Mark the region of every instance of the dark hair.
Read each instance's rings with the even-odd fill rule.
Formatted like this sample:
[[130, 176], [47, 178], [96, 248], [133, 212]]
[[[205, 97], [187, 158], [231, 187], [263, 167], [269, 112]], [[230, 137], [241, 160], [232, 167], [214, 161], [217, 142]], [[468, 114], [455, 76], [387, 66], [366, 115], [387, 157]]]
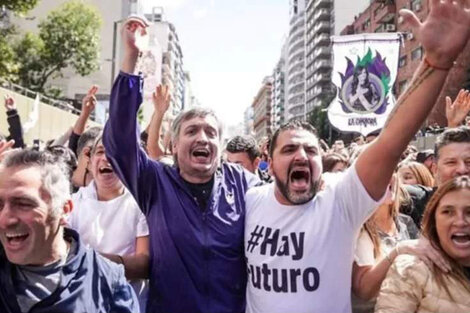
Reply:
[[318, 138], [317, 132], [315, 128], [310, 124], [309, 123], [297, 120], [294, 120], [280, 126], [274, 133], [271, 139], [269, 147], [269, 155], [272, 159], [274, 149], [275, 149], [277, 143], [277, 139], [280, 133], [287, 130], [292, 130], [296, 129], [301, 130], [305, 130], [311, 133], [316, 137]]
[[253, 162], [256, 158], [260, 156], [260, 152], [257, 146], [256, 140], [250, 136], [236, 136], [229, 140], [226, 146], [226, 150], [231, 153], [238, 153], [243, 152], [247, 153], [249, 159]]
[[347, 167], [348, 163], [348, 159], [344, 156], [342, 154], [336, 153], [331, 153], [327, 154], [322, 157], [323, 170], [324, 174], [326, 172], [331, 172], [334, 167], [339, 163], [344, 163]]
[[102, 133], [103, 129], [103, 128], [99, 126], [95, 126], [89, 128], [81, 134], [77, 144], [77, 148], [76, 152], [78, 157], [81, 153], [83, 149], [84, 148], [93, 144], [98, 136]]
[[438, 188], [429, 201], [423, 214], [422, 231], [422, 235], [428, 239], [433, 247], [443, 252], [442, 255], [449, 263], [451, 265], [452, 271], [448, 273], [443, 273], [438, 267], [434, 265], [432, 270], [436, 279], [438, 286], [443, 287], [449, 296], [451, 296], [450, 292], [447, 286], [446, 279], [451, 277], [455, 279], [464, 286], [467, 292], [470, 292], [470, 284], [464, 272], [463, 266], [458, 263], [447, 254], [443, 249], [441, 245], [437, 231], [436, 222], [436, 211], [442, 198], [449, 192], [465, 189], [470, 192], [470, 176], [461, 176], [452, 179], [446, 182]]
[[356, 94], [359, 82], [359, 78], [358, 77], [361, 71], [364, 69], [367, 75], [364, 85], [368, 86], [370, 82], [369, 79], [369, 73], [366, 67], [362, 66], [357, 66], [353, 74], [353, 80], [351, 86], [352, 94], [354, 95]]
[[466, 126], [462, 126], [455, 128], [449, 128], [447, 129], [437, 137], [435, 144], [435, 155], [436, 161], [439, 157], [439, 151], [445, 146], [454, 143], [470, 143], [470, 127]]

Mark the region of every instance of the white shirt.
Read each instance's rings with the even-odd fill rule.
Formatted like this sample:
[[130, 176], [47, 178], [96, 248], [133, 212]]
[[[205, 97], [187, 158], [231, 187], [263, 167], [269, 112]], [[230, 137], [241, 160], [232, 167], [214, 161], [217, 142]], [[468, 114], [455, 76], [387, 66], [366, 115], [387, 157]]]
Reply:
[[[134, 254], [136, 250], [136, 238], [150, 235], [146, 219], [129, 191], [125, 189], [122, 195], [114, 199], [107, 201], [99, 201], [97, 198], [96, 188], [93, 180], [88, 186], [80, 188], [78, 192], [74, 193], [72, 197], [74, 208], [68, 219], [68, 223], [70, 227], [78, 232], [82, 241], [86, 247], [96, 250], [97, 252], [122, 255]], [[133, 280], [131, 284], [135, 291], [139, 299], [141, 309], [144, 309], [148, 292], [148, 288], [145, 280]]]
[[301, 313], [305, 312], [328, 313], [351, 312], [351, 275], [355, 243], [360, 228], [380, 202], [374, 201], [368, 194], [361, 182], [354, 165], [342, 174], [342, 178], [330, 183], [325, 190], [318, 193], [313, 200], [303, 205], [290, 206], [282, 205], [274, 198], [274, 184], [250, 189], [246, 195], [245, 250], [248, 265], [247, 313], [261, 312], [280, 313]]

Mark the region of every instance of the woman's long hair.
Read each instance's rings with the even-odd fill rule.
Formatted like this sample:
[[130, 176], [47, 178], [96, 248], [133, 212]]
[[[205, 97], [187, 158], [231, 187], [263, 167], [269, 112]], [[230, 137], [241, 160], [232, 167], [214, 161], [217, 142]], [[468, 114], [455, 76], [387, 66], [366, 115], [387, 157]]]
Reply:
[[433, 247], [441, 251], [442, 255], [449, 263], [452, 269], [450, 273], [443, 273], [438, 266], [434, 265], [432, 271], [436, 279], [438, 286], [445, 289], [448, 295], [452, 298], [446, 282], [449, 278], [453, 278], [461, 284], [470, 294], [470, 284], [464, 272], [463, 266], [458, 263], [445, 252], [441, 245], [437, 231], [436, 222], [436, 211], [442, 198], [448, 193], [454, 191], [462, 190], [462, 189], [470, 191], [470, 176], [461, 176], [450, 180], [438, 188], [429, 201], [424, 212], [422, 227], [422, 235], [428, 239]]
[[[390, 186], [394, 195], [394, 200], [389, 206], [389, 213], [392, 220], [394, 221], [398, 220], [399, 210], [402, 205], [405, 205], [411, 201], [409, 194], [403, 186], [398, 176], [394, 178], [396, 178], [392, 185]], [[374, 219], [374, 215], [372, 215], [364, 224], [363, 228], [371, 238], [374, 248], [374, 258], [377, 259], [381, 256], [381, 248], [380, 250], [381, 242], [379, 232], [379, 230]]]
[[410, 170], [416, 178], [418, 184], [421, 185], [429, 187], [434, 187], [434, 179], [431, 173], [427, 167], [424, 164], [413, 161], [406, 161], [399, 164], [399, 168], [403, 168], [405, 167], [410, 169]]
[[363, 70], [364, 70], [367, 75], [365, 82], [362, 84], [365, 86], [369, 86], [369, 75], [368, 71], [365, 67], [361, 66], [357, 66], [354, 72], [353, 76], [353, 80], [351, 84], [352, 95], [353, 94], [354, 96], [357, 92], [357, 90], [359, 83], [359, 79], [358, 77]]

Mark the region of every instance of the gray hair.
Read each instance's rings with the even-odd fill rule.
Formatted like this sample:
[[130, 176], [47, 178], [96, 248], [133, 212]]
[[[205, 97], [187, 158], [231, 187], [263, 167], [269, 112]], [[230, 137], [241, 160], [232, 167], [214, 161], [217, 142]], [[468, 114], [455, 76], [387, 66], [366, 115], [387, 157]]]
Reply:
[[61, 217], [62, 210], [65, 204], [70, 198], [70, 182], [68, 176], [68, 170], [67, 166], [61, 158], [47, 151], [37, 151], [30, 149], [25, 149], [8, 153], [4, 160], [1, 163], [2, 167], [6, 168], [21, 167], [36, 167], [40, 170], [42, 185], [42, 189], [50, 195], [51, 201], [51, 217], [56, 218]]
[[203, 118], [207, 116], [213, 116], [217, 123], [218, 129], [219, 140], [222, 140], [222, 136], [223, 126], [221, 122], [218, 118], [213, 110], [206, 108], [197, 107], [183, 112], [182, 112], [174, 119], [171, 129], [171, 139], [173, 144], [178, 136], [179, 136], [181, 128], [181, 124], [185, 121], [198, 117]]
[[84, 148], [93, 144], [98, 136], [102, 135], [103, 129], [101, 126], [95, 126], [89, 128], [81, 134], [77, 144], [76, 156], [78, 157]]

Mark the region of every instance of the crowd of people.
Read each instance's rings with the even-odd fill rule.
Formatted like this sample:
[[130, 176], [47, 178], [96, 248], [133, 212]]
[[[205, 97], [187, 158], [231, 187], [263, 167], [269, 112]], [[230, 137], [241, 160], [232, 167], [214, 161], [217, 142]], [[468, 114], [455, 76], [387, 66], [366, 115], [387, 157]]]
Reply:
[[[316, 130], [307, 122], [289, 121], [260, 143], [248, 136], [235, 136], [222, 148], [223, 126], [213, 110], [198, 107], [181, 113], [173, 119], [166, 114], [170, 104], [170, 94], [167, 86], [156, 87], [153, 99], [155, 111], [149, 126], [141, 133], [138, 126], [137, 113], [142, 102], [143, 77], [134, 74], [140, 51], [136, 41], [136, 32], [145, 31], [146, 22], [137, 17], [128, 18], [122, 29], [124, 61], [111, 93], [110, 116], [104, 128], [85, 126], [96, 103], [97, 86], [92, 86], [83, 100], [81, 114], [69, 134], [47, 143], [45, 148], [26, 147], [22, 138], [21, 122], [12, 97], [4, 99], [11, 135], [0, 143], [0, 312], [203, 312], [230, 313], [287, 312], [470, 312], [470, 127], [465, 125], [470, 108], [470, 95], [462, 90], [455, 100], [447, 99], [448, 128], [437, 137], [434, 150], [417, 151], [410, 143], [431, 110], [454, 62], [470, 38], [470, 12], [463, 1], [431, 0], [431, 12], [422, 24], [411, 11], [401, 13], [423, 45], [425, 55], [412, 81], [381, 130], [364, 138], [359, 136], [349, 145], [338, 139], [331, 147], [317, 136]], [[449, 35], [438, 39], [437, 32]]]

